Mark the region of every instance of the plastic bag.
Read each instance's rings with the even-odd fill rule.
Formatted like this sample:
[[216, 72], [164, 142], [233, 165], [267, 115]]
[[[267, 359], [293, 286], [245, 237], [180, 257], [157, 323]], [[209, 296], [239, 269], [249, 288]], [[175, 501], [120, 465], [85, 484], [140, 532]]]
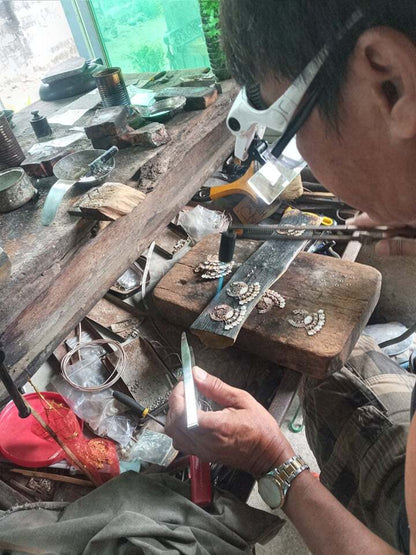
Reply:
[[226, 231], [231, 221], [230, 217], [225, 213], [207, 209], [200, 205], [191, 210], [190, 211], [180, 211], [178, 218], [178, 224], [182, 226], [195, 243], [199, 241], [208, 235], [221, 232]]

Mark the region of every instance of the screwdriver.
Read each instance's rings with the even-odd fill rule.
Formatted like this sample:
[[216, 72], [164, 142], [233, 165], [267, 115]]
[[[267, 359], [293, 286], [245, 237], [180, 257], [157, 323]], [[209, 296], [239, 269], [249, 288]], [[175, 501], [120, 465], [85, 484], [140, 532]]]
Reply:
[[117, 391], [113, 391], [113, 397], [123, 404], [131, 409], [135, 412], [140, 415], [141, 418], [149, 417], [163, 427], [166, 425], [159, 419], [154, 416], [149, 412], [149, 408], [144, 407], [136, 401], [127, 395], [121, 392]]

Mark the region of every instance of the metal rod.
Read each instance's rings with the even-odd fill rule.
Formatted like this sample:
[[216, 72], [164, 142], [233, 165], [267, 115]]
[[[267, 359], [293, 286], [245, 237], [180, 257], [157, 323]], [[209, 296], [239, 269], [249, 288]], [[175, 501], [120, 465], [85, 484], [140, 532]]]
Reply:
[[17, 386], [14, 383], [5, 365], [4, 366], [5, 355], [4, 351], [0, 350], [0, 378], [4, 385], [7, 391], [18, 409], [19, 417], [24, 418], [28, 417], [31, 413], [31, 411], [24, 399], [18, 390]]

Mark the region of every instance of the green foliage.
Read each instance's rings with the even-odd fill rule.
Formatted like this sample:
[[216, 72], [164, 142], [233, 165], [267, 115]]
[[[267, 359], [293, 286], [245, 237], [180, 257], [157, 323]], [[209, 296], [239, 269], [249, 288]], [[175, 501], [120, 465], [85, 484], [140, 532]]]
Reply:
[[145, 45], [129, 56], [135, 70], [141, 72], [158, 71], [164, 68], [166, 64], [165, 53], [163, 47], [159, 44], [155, 43], [152, 45]]
[[219, 36], [219, 0], [199, 0], [200, 6], [201, 16], [203, 23], [204, 32], [207, 37], [214, 38]]

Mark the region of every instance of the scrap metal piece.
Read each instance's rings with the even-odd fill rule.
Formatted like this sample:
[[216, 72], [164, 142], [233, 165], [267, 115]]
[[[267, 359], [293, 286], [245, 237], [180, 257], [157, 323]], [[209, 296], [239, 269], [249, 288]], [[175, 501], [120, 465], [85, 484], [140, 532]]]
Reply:
[[197, 412], [198, 408], [196, 392], [192, 371], [192, 358], [186, 334], [184, 331], [181, 338], [181, 355], [183, 370], [184, 385], [187, 426], [188, 429], [194, 428], [198, 426], [198, 414]]

